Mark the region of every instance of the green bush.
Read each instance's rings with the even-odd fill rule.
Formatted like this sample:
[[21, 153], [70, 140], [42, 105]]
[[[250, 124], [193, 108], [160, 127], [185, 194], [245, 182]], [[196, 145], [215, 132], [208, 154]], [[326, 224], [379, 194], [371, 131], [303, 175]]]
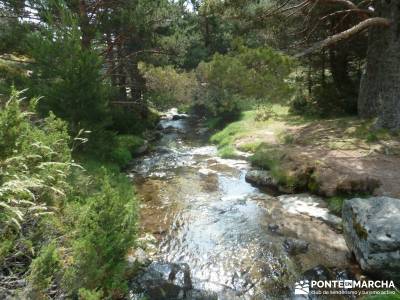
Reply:
[[115, 163], [119, 165], [121, 167], [125, 166], [132, 160], [132, 156], [128, 148], [118, 147], [117, 147], [112, 151], [111, 156], [111, 160]]
[[157, 124], [160, 118], [157, 112], [142, 105], [137, 105], [133, 104], [128, 107], [122, 107], [118, 106], [112, 107], [111, 112], [112, 123], [109, 127], [109, 129], [114, 131], [118, 134], [131, 134], [140, 135], [149, 128], [154, 128]]
[[0, 158], [5, 158], [9, 156], [15, 152], [19, 146], [17, 142], [20, 137], [26, 135], [26, 133], [29, 129], [29, 126], [27, 112], [22, 112], [20, 106], [22, 101], [20, 98], [21, 93], [13, 90], [11, 94], [10, 98], [5, 104], [4, 109], [0, 110]]
[[134, 154], [137, 150], [139, 148], [144, 145], [144, 139], [138, 136], [132, 135], [119, 135], [116, 137], [116, 141], [117, 147], [118, 147], [126, 149], [132, 154]]
[[21, 89], [27, 86], [29, 77], [27, 75], [27, 69], [25, 63], [20, 63], [4, 60], [0, 58], [0, 97], [3, 95], [8, 95], [11, 91], [13, 86]]
[[290, 58], [269, 48], [255, 48], [253, 49], [239, 46], [237, 50], [234, 54], [227, 55], [215, 54], [210, 62], [204, 62], [199, 65], [196, 72], [199, 83], [199, 88], [196, 95], [195, 105], [199, 107], [203, 106], [210, 115], [217, 116], [229, 120], [239, 116], [239, 112], [244, 109], [248, 109], [250, 105], [280, 102], [284, 99], [288, 98], [291, 93], [291, 88], [287, 80], [291, 70], [292, 62]]
[[132, 160], [133, 156], [138, 149], [140, 147], [144, 145], [144, 139], [138, 136], [132, 135], [119, 135], [114, 138], [114, 145], [112, 150], [110, 156], [111, 161], [117, 164], [121, 167], [125, 166]]
[[188, 72], [180, 71], [171, 66], [156, 67], [142, 63], [139, 67], [141, 72], [146, 80], [146, 86], [148, 91], [146, 94], [146, 98], [158, 108], [161, 109], [166, 109], [172, 107], [177, 107], [179, 108], [188, 106], [192, 100], [197, 88], [197, 84], [195, 76], [193, 72]]
[[82, 300], [99, 300], [104, 299], [103, 296], [103, 292], [101, 291], [97, 291], [89, 290], [82, 288], [78, 290], [79, 295], [79, 299]]
[[137, 218], [135, 196], [132, 191], [131, 184], [128, 180], [120, 178], [116, 180], [110, 177], [110, 175], [104, 174], [101, 183], [101, 190], [96, 194], [86, 199], [86, 204], [80, 212], [76, 227], [75, 239], [73, 243], [73, 252], [74, 262], [64, 277], [65, 286], [71, 291], [78, 291], [81, 287], [90, 290], [101, 289], [104, 293], [105, 297], [126, 292], [127, 284], [123, 274], [126, 266], [125, 256], [127, 252], [134, 244], [137, 229], [136, 222]]
[[[88, 162], [86, 171], [72, 160], [70, 141], [66, 123], [55, 117], [52, 113], [45, 119], [40, 119], [29, 110], [30, 104], [21, 100], [19, 93], [13, 92], [12, 96], [0, 112], [0, 125], [2, 137], [0, 141], [0, 164], [1, 168], [0, 189], [0, 270], [6, 270], [21, 279], [26, 279], [29, 284], [27, 291], [32, 299], [47, 299], [54, 288], [75, 298], [79, 294], [82, 299], [102, 299], [111, 295], [123, 296], [126, 289], [125, 274], [125, 254], [134, 243], [136, 230], [136, 203], [131, 182], [123, 175], [119, 175], [119, 168], [112, 164], [104, 164], [112, 171], [105, 175], [100, 169], [101, 163], [93, 157], [94, 163]], [[133, 149], [143, 140], [133, 136], [123, 136], [118, 139], [122, 149], [126, 149], [126, 156], [130, 156], [129, 147]]]
[[59, 16], [66, 26], [59, 26], [50, 22], [49, 26], [41, 27], [40, 31], [33, 32], [28, 40], [30, 54], [34, 60], [30, 92], [35, 95], [40, 95], [44, 97], [39, 103], [39, 110], [44, 116], [51, 110], [57, 116], [68, 122], [70, 130], [74, 136], [82, 129], [91, 130], [93, 136], [110, 124], [111, 120], [108, 111], [109, 92], [110, 87], [104, 83], [102, 71], [103, 63], [98, 53], [94, 50], [82, 48], [80, 31], [76, 17], [64, 9], [60, 9]]
[[71, 151], [69, 147], [69, 138], [66, 124], [52, 115], [35, 125], [32, 121], [34, 114], [28, 111], [22, 111], [19, 93], [13, 92], [10, 99], [0, 113], [0, 125], [2, 138], [0, 144], [0, 153], [2, 172], [0, 179], [0, 222], [2, 226], [2, 234], [10, 233], [18, 230], [27, 219], [38, 218], [43, 215], [50, 213], [49, 206], [60, 206], [65, 200], [66, 193], [71, 189], [66, 179], [69, 175], [72, 166]]
[[60, 256], [57, 251], [56, 243], [50, 243], [42, 248], [38, 256], [32, 262], [30, 266], [30, 273], [28, 279], [32, 286], [34, 290], [40, 291], [44, 291], [48, 289], [54, 280], [61, 268]]

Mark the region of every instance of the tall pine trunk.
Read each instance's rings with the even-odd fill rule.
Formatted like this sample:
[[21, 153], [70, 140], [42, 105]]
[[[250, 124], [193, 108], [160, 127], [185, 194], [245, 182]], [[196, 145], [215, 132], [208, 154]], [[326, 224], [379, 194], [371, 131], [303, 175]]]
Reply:
[[396, 37], [397, 41], [395, 42], [391, 42], [388, 48], [385, 52], [385, 56], [382, 61], [381, 86], [381, 92], [379, 96], [380, 108], [378, 118], [376, 125], [380, 128], [386, 128], [392, 130], [400, 130], [400, 44], [400, 35]]
[[83, 49], [89, 49], [91, 44], [92, 37], [88, 13], [88, 9], [87, 4], [85, 0], [80, 0], [79, 3], [79, 25], [81, 29], [82, 36], [81, 40], [81, 44]]
[[348, 96], [349, 94], [353, 95], [356, 94], [354, 84], [349, 74], [349, 59], [347, 51], [339, 48], [340, 49], [331, 49], [329, 53], [330, 64], [330, 68], [332, 75], [333, 81], [341, 96]]
[[363, 118], [370, 118], [378, 116], [379, 106], [379, 102], [378, 100], [381, 88], [380, 79], [381, 62], [384, 48], [385, 48], [385, 28], [372, 27], [369, 31], [368, 36], [368, 40], [367, 61], [366, 66], [361, 78], [359, 95], [358, 98], [358, 115]]
[[380, 82], [381, 86], [378, 99], [379, 103], [379, 111], [377, 123], [377, 127], [393, 130], [400, 130], [400, 0], [386, 0], [380, 2], [379, 12], [382, 16], [391, 20], [391, 25], [386, 31], [384, 35], [386, 46], [383, 51], [381, 59], [380, 74]]
[[389, 19], [391, 23], [390, 27], [386, 28], [371, 28], [369, 38], [369, 43], [366, 69], [361, 82], [358, 104], [359, 115], [362, 117], [371, 117], [378, 116], [376, 125], [381, 128], [396, 130], [400, 129], [400, 0], [385, 0], [383, 1], [377, 1], [376, 11], [379, 16]]

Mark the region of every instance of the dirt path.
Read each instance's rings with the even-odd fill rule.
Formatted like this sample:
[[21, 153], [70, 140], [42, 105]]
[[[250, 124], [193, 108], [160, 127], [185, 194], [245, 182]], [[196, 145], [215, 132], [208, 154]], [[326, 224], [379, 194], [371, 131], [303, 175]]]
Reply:
[[354, 119], [338, 119], [334, 120], [322, 120], [300, 125], [294, 125], [289, 122], [280, 122], [279, 131], [275, 130], [276, 126], [267, 126], [248, 135], [243, 135], [235, 141], [235, 145], [239, 148], [247, 143], [257, 141], [269, 147], [274, 146], [282, 152], [282, 168], [291, 173], [311, 172], [318, 186], [317, 193], [327, 196], [331, 196], [342, 193], [352, 194], [363, 193], [388, 196], [400, 198], [400, 138], [391, 136], [377, 136], [371, 135], [361, 122]]

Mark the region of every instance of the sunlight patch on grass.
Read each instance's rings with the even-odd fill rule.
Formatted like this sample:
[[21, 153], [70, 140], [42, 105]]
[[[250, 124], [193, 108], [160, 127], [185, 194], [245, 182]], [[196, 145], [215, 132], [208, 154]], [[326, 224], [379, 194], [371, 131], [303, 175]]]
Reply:
[[223, 129], [215, 134], [211, 138], [211, 142], [216, 144], [219, 150], [219, 154], [225, 156], [225, 157], [234, 155], [236, 146], [236, 141], [243, 137], [250, 137], [255, 136], [254, 141], [244, 143], [237, 147], [239, 150], [244, 151], [255, 152], [258, 147], [262, 142], [262, 140], [256, 137], [259, 132], [267, 128], [276, 135], [280, 134], [284, 127], [284, 123], [281, 119], [288, 115], [288, 107], [276, 104], [272, 106], [274, 117], [264, 121], [255, 121], [256, 111], [254, 110], [243, 112], [240, 120], [229, 124]]

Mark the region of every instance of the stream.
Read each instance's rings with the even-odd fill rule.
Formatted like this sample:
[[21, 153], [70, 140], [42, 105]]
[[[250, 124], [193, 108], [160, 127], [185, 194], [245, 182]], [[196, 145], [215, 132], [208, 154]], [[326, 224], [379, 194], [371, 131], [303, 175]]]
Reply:
[[163, 134], [152, 152], [136, 160], [128, 172], [134, 182], [140, 201], [140, 235], [154, 237], [150, 266], [132, 285], [131, 299], [162, 299], [309, 299], [294, 295], [294, 282], [302, 278], [320, 276], [342, 277], [351, 276], [355, 266], [350, 260], [350, 256], [342, 235], [328, 220], [338, 221], [337, 217], [330, 215], [323, 203], [306, 194], [277, 196], [273, 191], [263, 191], [246, 182], [245, 175], [250, 167], [246, 159], [223, 159], [218, 157], [216, 147], [209, 144], [206, 130], [195, 120], [188, 118], [173, 119], [173, 114], [168, 114], [161, 120], [159, 127]]

